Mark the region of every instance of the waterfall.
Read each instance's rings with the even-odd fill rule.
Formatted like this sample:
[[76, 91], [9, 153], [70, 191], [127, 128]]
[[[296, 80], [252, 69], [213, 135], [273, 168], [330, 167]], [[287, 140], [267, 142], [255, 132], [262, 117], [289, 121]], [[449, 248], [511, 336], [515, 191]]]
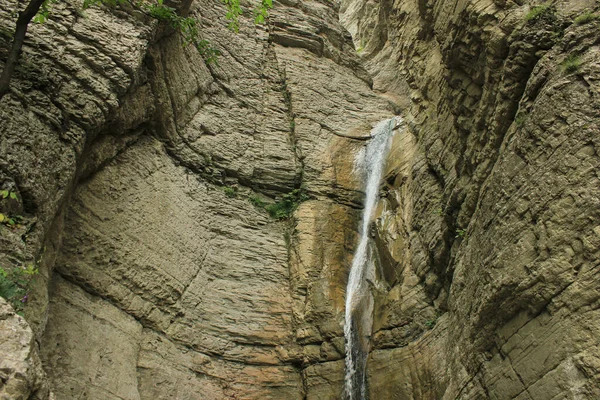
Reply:
[[371, 133], [372, 138], [366, 147], [362, 149], [356, 160], [356, 169], [360, 172], [365, 183], [365, 197], [363, 214], [360, 227], [360, 241], [354, 255], [347, 286], [346, 295], [344, 332], [346, 341], [346, 360], [345, 397], [350, 400], [367, 399], [366, 374], [366, 362], [369, 351], [373, 311], [373, 298], [370, 287], [375, 281], [375, 265], [377, 254], [369, 235], [369, 227], [378, 199], [379, 187], [387, 154], [389, 150], [392, 135], [395, 124], [399, 119], [393, 118], [378, 123]]

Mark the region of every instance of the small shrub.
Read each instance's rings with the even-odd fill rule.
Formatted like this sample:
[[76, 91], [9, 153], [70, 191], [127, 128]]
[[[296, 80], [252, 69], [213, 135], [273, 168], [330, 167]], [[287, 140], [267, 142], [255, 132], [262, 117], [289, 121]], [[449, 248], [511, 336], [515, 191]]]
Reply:
[[6, 270], [0, 266], [0, 297], [4, 298], [10, 303], [17, 313], [22, 316], [24, 307], [28, 299], [28, 293], [31, 280], [38, 272], [38, 269], [32, 264], [30, 264], [25, 267], [18, 267]]
[[274, 203], [266, 206], [265, 208], [271, 217], [279, 220], [289, 218], [295, 210], [296, 210], [300, 203], [309, 199], [309, 197], [304, 189], [300, 188], [301, 189], [295, 189], [289, 193], [282, 196], [281, 200]]
[[539, 6], [534, 6], [525, 16], [525, 21], [534, 21], [540, 18], [545, 14], [552, 12], [551, 6], [547, 5], [541, 5]]
[[574, 22], [579, 25], [582, 25], [593, 21], [598, 19], [599, 15], [589, 12], [587, 12], [575, 18]]
[[237, 196], [237, 192], [235, 188], [231, 187], [224, 187], [223, 190], [226, 196], [230, 198], [234, 198]]
[[562, 64], [563, 70], [567, 73], [571, 73], [576, 72], [579, 68], [582, 62], [580, 57], [576, 55], [569, 55]]
[[514, 122], [519, 126], [523, 124], [525, 122], [526, 114], [522, 112], [519, 112], [515, 117]]

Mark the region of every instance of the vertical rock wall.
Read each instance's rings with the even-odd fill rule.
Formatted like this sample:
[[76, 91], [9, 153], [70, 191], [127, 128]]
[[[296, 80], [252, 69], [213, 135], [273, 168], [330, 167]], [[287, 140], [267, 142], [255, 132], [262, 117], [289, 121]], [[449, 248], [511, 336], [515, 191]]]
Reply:
[[535, 3], [506, 1], [426, 1], [371, 2], [343, 1], [342, 17], [374, 79], [374, 88], [387, 97], [410, 96], [410, 107], [407, 114], [412, 130], [397, 137], [388, 169], [388, 196], [382, 207], [378, 224], [381, 247], [389, 252], [389, 291], [381, 295], [379, 315], [369, 367], [372, 398], [426, 399], [483, 398], [506, 399], [591, 399], [600, 396], [598, 286], [599, 157], [600, 153], [598, 19], [587, 21], [576, 17], [598, 11], [598, 1], [551, 2], [534, 9]]
[[[597, 1], [554, 2], [533, 15], [528, 1], [342, 1], [341, 16], [356, 45], [338, 21], [338, 7], [328, 1], [283, 1], [276, 4], [265, 27], [243, 18], [240, 35], [227, 31], [220, 2], [200, 1], [174, 4], [202, 20], [202, 33], [223, 52], [217, 65], [205, 63], [193, 48], [184, 47], [176, 34], [128, 8], [93, 8], [81, 14], [76, 3], [58, 2], [49, 23], [32, 26], [10, 94], [0, 101], [0, 184], [18, 196], [0, 204], [2, 213], [20, 213], [24, 220], [16, 227], [0, 226], [1, 267], [12, 268], [34, 263], [40, 267], [25, 314], [32, 331], [4, 304], [0, 313], [0, 331], [10, 331], [13, 339], [0, 342], [3, 358], [0, 394], [20, 398], [60, 398], [127, 399], [173, 398], [340, 399], [343, 385], [343, 312], [346, 278], [356, 240], [361, 194], [352, 173], [354, 153], [362, 144], [339, 135], [365, 136], [372, 124], [402, 109], [410, 129], [396, 134], [381, 195], [376, 233], [384, 289], [378, 288], [369, 382], [372, 399], [599, 398], [598, 321], [599, 176], [598, 21], [574, 22], [584, 12], [598, 12]], [[271, 203], [302, 187], [308, 197], [288, 220], [274, 221], [258, 203]], [[19, 2], [0, 0], [0, 48], [6, 50]], [[39, 369], [38, 352], [48, 377]]]
[[[198, 2], [176, 5], [202, 20], [202, 34], [223, 52], [217, 64], [205, 64], [194, 48], [183, 46], [179, 36], [128, 8], [93, 8], [80, 15], [75, 3], [58, 3], [48, 24], [32, 26], [24, 51], [24, 69], [16, 75], [11, 94], [2, 100], [2, 136], [5, 159], [2, 180], [14, 183], [23, 205], [24, 224], [8, 231], [19, 252], [10, 255], [14, 267], [31, 260], [41, 267], [25, 314], [36, 332], [49, 384], [57, 398], [122, 399], [178, 398], [340, 398], [342, 388], [344, 288], [356, 233], [361, 196], [352, 173], [354, 152], [363, 144], [338, 135], [366, 135], [374, 123], [393, 114], [396, 106], [372, 93], [370, 79], [356, 55], [349, 35], [338, 23], [338, 8], [329, 2], [284, 2], [276, 4], [265, 27], [243, 17], [239, 35], [227, 30], [221, 2]], [[299, 189], [310, 199], [301, 203], [291, 219], [273, 220], [259, 203], [270, 204]], [[13, 16], [5, 11], [1, 19], [8, 32]], [[19, 6], [8, 1], [3, 10]]]

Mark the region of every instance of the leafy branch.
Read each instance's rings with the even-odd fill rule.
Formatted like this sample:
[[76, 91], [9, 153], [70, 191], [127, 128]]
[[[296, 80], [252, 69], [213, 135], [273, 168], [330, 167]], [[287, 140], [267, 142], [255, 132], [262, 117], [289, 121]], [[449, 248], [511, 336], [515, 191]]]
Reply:
[[[179, 15], [176, 9], [172, 7], [164, 5], [164, 0], [97, 0], [84, 0], [82, 9], [85, 10], [95, 5], [102, 4], [113, 7], [124, 4], [128, 4], [137, 10], [154, 19], [165, 23], [172, 28], [178, 31], [184, 40], [184, 45], [193, 45], [208, 63], [215, 62], [220, 53], [219, 51], [211, 46], [209, 41], [202, 38], [198, 28], [199, 23], [196, 19]], [[55, 2], [59, 0], [46, 0], [45, 3]]]
[[272, 8], [272, 0], [261, 0], [261, 4], [254, 9], [254, 14], [255, 18], [254, 22], [257, 24], [261, 24], [265, 22], [265, 21], [268, 16], [268, 10]]

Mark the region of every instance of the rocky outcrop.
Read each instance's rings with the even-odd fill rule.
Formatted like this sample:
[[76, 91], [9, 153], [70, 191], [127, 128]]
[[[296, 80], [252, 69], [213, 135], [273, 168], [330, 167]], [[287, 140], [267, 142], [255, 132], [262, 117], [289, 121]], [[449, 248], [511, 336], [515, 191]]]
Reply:
[[54, 399], [53, 395], [49, 392], [48, 383], [42, 367], [34, 334], [25, 320], [16, 314], [12, 308], [4, 299], [0, 298], [0, 331], [2, 335], [0, 342], [0, 398], [5, 399]]
[[481, 1], [446, 1], [367, 2], [344, 1], [341, 15], [374, 78], [374, 87], [392, 98], [408, 93], [412, 102], [406, 117], [413, 128], [396, 139], [388, 170], [388, 196], [382, 205], [378, 228], [381, 245], [391, 257], [388, 263], [390, 291], [380, 299], [380, 313], [374, 336], [375, 349], [369, 363], [371, 392], [376, 399], [386, 394], [398, 399], [483, 398], [511, 399], [596, 398], [600, 392], [598, 353], [598, 213], [598, 108], [598, 22], [576, 17], [598, 10], [596, 1], [556, 2], [537, 7], [527, 2]]

